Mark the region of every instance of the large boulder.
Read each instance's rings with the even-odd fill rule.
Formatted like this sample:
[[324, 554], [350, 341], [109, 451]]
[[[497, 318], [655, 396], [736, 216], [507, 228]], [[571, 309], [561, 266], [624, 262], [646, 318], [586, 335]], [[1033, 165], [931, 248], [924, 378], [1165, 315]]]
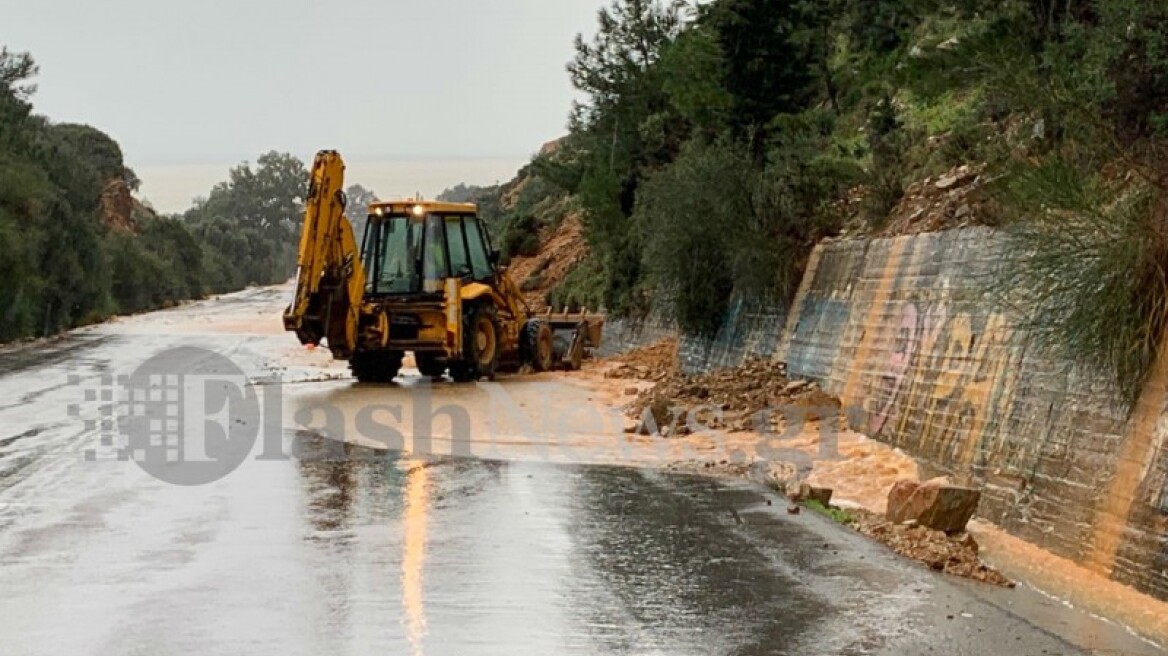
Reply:
[[887, 519], [896, 524], [914, 521], [923, 526], [950, 534], [962, 533], [976, 511], [980, 500], [980, 490], [951, 485], [942, 479], [920, 484], [908, 481], [899, 481], [889, 493]]
[[899, 480], [893, 486], [888, 495], [886, 516], [889, 521], [895, 524], [901, 524], [915, 518], [909, 514], [908, 502], [921, 486], [919, 482], [907, 480]]

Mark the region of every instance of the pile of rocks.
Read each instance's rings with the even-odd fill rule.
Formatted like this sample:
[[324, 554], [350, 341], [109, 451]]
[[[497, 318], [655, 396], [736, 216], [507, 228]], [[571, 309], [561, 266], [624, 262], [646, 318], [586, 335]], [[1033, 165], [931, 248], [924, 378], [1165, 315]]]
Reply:
[[995, 585], [1013, 587], [1014, 583], [980, 560], [978, 542], [965, 530], [981, 499], [979, 490], [952, 485], [948, 480], [941, 478], [922, 483], [911, 481], [898, 481], [889, 492], [887, 517], [858, 510], [854, 515], [854, 528], [878, 540], [900, 554], [921, 562], [934, 570]]
[[913, 234], [973, 225], [983, 222], [988, 211], [989, 202], [984, 193], [984, 166], [960, 165], [940, 176], [927, 178], [909, 186], [897, 208], [893, 212], [882, 233], [887, 236]]
[[[832, 489], [814, 487], [791, 477], [797, 474], [794, 467], [781, 467], [771, 464], [764, 474], [767, 483], [785, 493], [793, 504], [812, 502], [831, 517], [884, 544], [902, 556], [915, 560], [936, 571], [1003, 587], [1014, 587], [1014, 583], [980, 559], [978, 542], [965, 529], [976, 509], [981, 496], [978, 491], [949, 484], [944, 478], [922, 483], [899, 481], [889, 493], [888, 516], [856, 508], [841, 509], [831, 506], [833, 493]], [[789, 514], [800, 514], [800, 505], [791, 505]]]
[[935, 571], [1005, 587], [1014, 587], [1014, 583], [1003, 575], [980, 560], [978, 543], [972, 536], [964, 532], [951, 534], [925, 526], [913, 520], [903, 523], [895, 523], [883, 516], [861, 510], [851, 511], [855, 529], [885, 544], [901, 555], [921, 562]]
[[[787, 380], [785, 364], [765, 359], [751, 359], [738, 367], [695, 376], [684, 375], [676, 372], [658, 379], [655, 387], [640, 393], [629, 409], [634, 419], [643, 419], [648, 409], [658, 427], [685, 423], [684, 419], [693, 411], [701, 425], [714, 430], [728, 430], [732, 432], [764, 431], [780, 429], [785, 422], [817, 420], [840, 417], [842, 405], [839, 399], [823, 391], [813, 382]], [[677, 426], [677, 434], [685, 434], [686, 425]]]
[[678, 373], [678, 339], [670, 338], [649, 346], [640, 348], [612, 359], [618, 365], [604, 373], [605, 378], [659, 382], [676, 377]]

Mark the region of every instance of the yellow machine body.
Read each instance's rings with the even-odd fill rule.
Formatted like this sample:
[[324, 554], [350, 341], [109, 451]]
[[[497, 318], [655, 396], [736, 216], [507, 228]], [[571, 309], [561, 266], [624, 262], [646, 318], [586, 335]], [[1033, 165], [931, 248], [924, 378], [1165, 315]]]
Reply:
[[537, 371], [562, 366], [578, 368], [585, 350], [599, 345], [603, 317], [584, 314], [538, 316], [532, 313], [495, 251], [475, 205], [406, 199], [372, 204], [365, 234], [357, 237], [344, 214], [344, 162], [336, 151], [321, 151], [315, 158], [302, 228], [295, 295], [284, 317], [285, 327], [306, 344], [326, 344], [336, 359], [349, 361], [355, 377], [364, 382], [387, 382], [397, 375], [407, 352], [413, 353], [419, 370], [434, 377], [447, 373], [457, 381], [475, 380], [526, 365]]

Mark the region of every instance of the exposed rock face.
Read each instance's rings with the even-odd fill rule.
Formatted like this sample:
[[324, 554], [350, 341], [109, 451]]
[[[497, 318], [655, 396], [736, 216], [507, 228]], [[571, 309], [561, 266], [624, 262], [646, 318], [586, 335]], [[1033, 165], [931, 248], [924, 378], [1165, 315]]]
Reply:
[[133, 216], [136, 204], [129, 186], [123, 179], [115, 179], [107, 182], [100, 199], [101, 220], [109, 227], [114, 230], [130, 233], [136, 232], [137, 226]]
[[542, 145], [539, 152], [539, 156], [546, 157], [553, 155], [559, 151], [567, 137], [561, 137], [561, 138], [553, 140]]
[[547, 307], [546, 299], [548, 292], [556, 288], [587, 256], [588, 248], [583, 233], [583, 227], [580, 215], [572, 213], [556, 226], [543, 229], [539, 236], [541, 247], [538, 255], [528, 257], [518, 256], [513, 258], [508, 269], [515, 283], [520, 285], [526, 302], [536, 312]]
[[976, 510], [980, 499], [980, 492], [974, 489], [953, 486], [938, 480], [920, 484], [904, 481], [898, 482], [890, 492], [888, 504], [888, 520], [896, 524], [913, 521], [922, 526], [949, 534], [955, 534], [963, 531]]

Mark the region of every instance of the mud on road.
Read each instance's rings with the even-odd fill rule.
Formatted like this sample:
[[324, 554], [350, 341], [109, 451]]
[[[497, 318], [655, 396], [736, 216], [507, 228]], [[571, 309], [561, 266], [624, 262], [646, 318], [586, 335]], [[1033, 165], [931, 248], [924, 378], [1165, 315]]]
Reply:
[[[1158, 652], [1122, 631], [1022, 589], [1004, 597], [932, 573], [813, 513], [790, 516], [777, 495], [749, 481], [715, 479], [663, 471], [679, 462], [721, 461], [733, 450], [751, 456], [749, 444], [696, 435], [673, 440], [627, 434], [625, 382], [604, 379], [602, 372], [513, 378], [476, 386], [429, 383], [413, 372], [391, 386], [358, 386], [323, 352], [305, 351], [281, 331], [279, 318], [287, 288], [256, 290], [77, 331], [60, 341], [0, 349], [0, 553], [0, 630], [3, 654], [374, 653], [447, 654], [649, 653], [670, 654], [1065, 654]], [[242, 372], [264, 412], [227, 428], [255, 436], [254, 448], [222, 477], [202, 485], [169, 485], [140, 464], [120, 458], [122, 436], [108, 428], [120, 381], [157, 354], [191, 347], [224, 357]], [[1073, 644], [1023, 618], [1046, 612]], [[868, 447], [858, 440], [840, 442], [845, 454]]]

